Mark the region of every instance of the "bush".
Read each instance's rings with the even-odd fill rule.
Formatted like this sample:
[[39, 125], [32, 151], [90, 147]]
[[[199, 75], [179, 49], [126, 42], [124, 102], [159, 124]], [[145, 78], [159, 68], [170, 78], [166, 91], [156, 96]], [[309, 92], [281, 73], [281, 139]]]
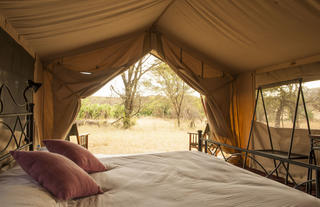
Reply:
[[[92, 104], [89, 99], [83, 99], [81, 102], [81, 107], [78, 115], [78, 119], [105, 119], [109, 118], [118, 119], [124, 116], [124, 105], [120, 104], [98, 104], [96, 103]], [[142, 102], [142, 107], [137, 116], [149, 116], [163, 118], [175, 118], [175, 114], [172, 106], [168, 98], [161, 96], [150, 96], [145, 98]], [[183, 104], [182, 111], [182, 118], [190, 120], [201, 119], [204, 115], [201, 102], [199, 98], [192, 96], [186, 96]], [[128, 123], [130, 125], [134, 123]]]
[[91, 104], [87, 99], [83, 99], [81, 105], [78, 115], [78, 119], [100, 119], [115, 118], [119, 118], [123, 115], [124, 109], [124, 107], [120, 105], [97, 104]]
[[170, 104], [168, 100], [166, 98], [159, 96], [154, 96], [156, 97], [152, 97], [148, 102], [149, 103], [145, 103], [142, 109], [139, 114], [141, 116], [151, 116], [165, 118], [170, 118], [171, 116]]
[[124, 114], [124, 105], [113, 105], [111, 109], [111, 117], [114, 118], [119, 118], [123, 116]]

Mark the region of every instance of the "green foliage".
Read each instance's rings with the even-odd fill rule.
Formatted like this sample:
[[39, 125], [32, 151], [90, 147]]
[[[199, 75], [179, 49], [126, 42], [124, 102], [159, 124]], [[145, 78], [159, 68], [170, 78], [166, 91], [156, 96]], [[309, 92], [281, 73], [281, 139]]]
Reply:
[[91, 104], [88, 99], [83, 99], [81, 105], [81, 107], [78, 114], [78, 119], [101, 119], [114, 118], [118, 118], [122, 116], [124, 112], [124, 107], [121, 105], [98, 104]]
[[[90, 99], [83, 99], [78, 118], [81, 119], [104, 119], [111, 118], [121, 120], [125, 129], [135, 124], [135, 120], [130, 120], [136, 116], [150, 116], [164, 118], [176, 118], [179, 126], [180, 124], [180, 119], [187, 119], [191, 121], [195, 121], [195, 119], [204, 119], [204, 114], [202, 106], [199, 98], [190, 95], [191, 88], [166, 64], [159, 61], [156, 61], [146, 69], [142, 68], [143, 61], [141, 60], [135, 65], [131, 66], [127, 72], [122, 74], [121, 75], [125, 88], [124, 92], [120, 92], [113, 88], [113, 90], [119, 97], [119, 102], [123, 104], [105, 104], [109, 102], [98, 102], [96, 97], [94, 102], [90, 104]], [[157, 96], [140, 97], [138, 92], [140, 85], [144, 87], [152, 90], [152, 92], [156, 92]], [[149, 70], [153, 73], [153, 78], [141, 80], [141, 83], [138, 82], [143, 74]]]
[[183, 107], [185, 100], [185, 96], [189, 93], [191, 88], [166, 64], [165, 63], [161, 63], [156, 66], [158, 67], [153, 68], [152, 72], [155, 78], [154, 78], [156, 83], [158, 84], [153, 87], [154, 90], [166, 95], [171, 104], [176, 116], [178, 126], [180, 126], [180, 120], [182, 117], [183, 111]]
[[133, 118], [131, 118], [123, 117], [122, 122], [123, 126], [121, 126], [125, 129], [129, 129], [130, 127], [135, 125], [136, 124], [136, 120]]
[[[97, 119], [95, 120], [104, 119], [119, 119], [120, 117], [124, 117], [124, 106], [121, 104], [94, 104], [90, 103], [89, 99], [83, 99], [82, 101], [80, 110], [78, 115], [78, 119]], [[144, 97], [142, 101], [142, 107], [139, 113], [138, 112], [138, 117], [145, 116], [145, 117], [149, 116], [161, 118], [175, 118], [175, 113], [170, 102], [168, 98], [164, 96], [159, 95], [155, 96]], [[182, 118], [190, 120], [203, 119], [205, 115], [204, 114], [201, 102], [199, 98], [191, 95], [186, 95], [185, 100], [186, 104], [183, 105], [182, 112]], [[128, 125], [134, 125], [135, 121], [133, 118]]]
[[113, 105], [111, 111], [111, 118], [118, 118], [123, 117], [124, 113], [124, 106], [122, 105]]
[[[278, 127], [285, 127], [284, 123], [288, 123], [293, 122], [294, 118], [295, 108], [298, 92], [298, 88], [299, 88], [298, 84], [291, 84], [287, 85], [278, 86], [273, 88], [264, 89], [263, 93], [267, 114], [269, 123], [273, 126]], [[313, 107], [312, 102], [314, 102], [312, 98], [313, 96], [309, 88], [303, 87], [304, 95], [307, 107], [311, 106], [311, 110], [308, 110], [308, 117], [311, 122], [314, 118]], [[297, 120], [296, 124], [299, 129], [300, 124], [306, 123], [305, 114], [302, 101], [301, 96], [300, 97], [299, 106], [297, 116]], [[265, 122], [265, 118], [262, 101], [260, 96], [257, 108], [257, 120], [260, 121]]]
[[172, 114], [171, 113], [170, 107], [171, 107], [170, 103], [168, 99], [162, 96], [153, 96], [155, 97], [150, 97], [150, 100], [147, 101], [147, 103], [145, 103], [143, 108], [142, 109], [139, 114], [141, 116], [150, 116], [166, 118], [171, 118]]

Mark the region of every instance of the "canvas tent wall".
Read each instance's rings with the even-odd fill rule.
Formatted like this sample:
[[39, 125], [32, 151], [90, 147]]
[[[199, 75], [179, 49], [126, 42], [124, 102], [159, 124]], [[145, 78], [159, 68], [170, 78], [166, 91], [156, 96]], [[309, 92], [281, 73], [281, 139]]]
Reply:
[[[48, 1], [0, 1], [0, 25], [36, 58], [35, 79], [40, 81], [45, 85], [35, 97], [39, 139], [63, 138], [75, 117], [79, 107], [80, 99], [90, 95], [149, 51], [155, 52], [175, 70], [187, 83], [206, 96], [206, 109], [210, 125], [215, 139], [242, 147], [246, 145], [253, 108], [255, 86], [265, 81], [270, 82], [290, 79], [297, 76], [310, 80], [319, 78], [320, 71], [317, 66], [320, 60], [320, 2], [316, 0], [295, 1], [291, 0], [272, 1], [250, 0], [229, 1], [211, 0], [113, 0], [71, 1], [53, 0]], [[91, 75], [83, 75], [80, 71], [91, 72]]]

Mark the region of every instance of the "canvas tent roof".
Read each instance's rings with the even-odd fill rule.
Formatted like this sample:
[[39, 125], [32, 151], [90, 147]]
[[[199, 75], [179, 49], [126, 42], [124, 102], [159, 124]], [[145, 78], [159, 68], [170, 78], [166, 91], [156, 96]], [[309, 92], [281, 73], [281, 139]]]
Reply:
[[313, 0], [294, 1], [290, 0], [254, 1], [242, 0], [238, 1], [186, 0], [125, 0], [121, 1], [113, 0], [107, 1], [103, 0], [81, 1], [75, 0], [67, 1], [0, 1], [0, 12], [6, 22], [10, 24], [16, 31], [41, 58], [47, 58], [59, 56], [86, 46], [120, 36], [147, 29], [153, 25], [160, 32], [177, 40], [218, 64], [222, 66], [223, 70], [229, 70], [237, 73], [261, 68], [277, 64], [320, 54], [319, 40], [320, 32], [319, 22], [320, 12], [319, 1]]
[[[38, 110], [43, 114], [38, 116], [38, 125], [42, 130], [39, 137], [61, 138], [74, 119], [82, 97], [88, 96], [147, 52], [154, 50], [188, 83], [206, 96], [207, 101], [206, 108], [211, 126], [218, 137], [233, 137], [231, 143], [237, 145], [242, 145], [248, 132], [248, 126], [251, 116], [248, 112], [252, 111], [255, 84], [267, 83], [299, 77], [306, 77], [310, 80], [319, 78], [320, 44], [320, 1], [314, 0], [295, 1], [291, 0], [240, 0], [236, 1], [208, 0], [96, 0], [87, 1], [71, 0], [54, 0], [40, 1], [33, 0], [29, 1], [0, 1], [0, 25], [33, 55], [37, 57], [35, 78], [44, 83], [43, 91], [38, 94]], [[79, 71], [90, 71], [94, 74], [89, 77], [80, 76]], [[289, 68], [285, 70], [278, 69]]]

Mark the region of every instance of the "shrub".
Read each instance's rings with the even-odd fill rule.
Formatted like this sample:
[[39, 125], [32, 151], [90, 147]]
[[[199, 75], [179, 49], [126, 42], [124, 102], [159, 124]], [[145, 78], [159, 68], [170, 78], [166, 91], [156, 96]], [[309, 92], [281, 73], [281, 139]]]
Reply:
[[120, 105], [97, 104], [91, 104], [87, 99], [83, 99], [81, 105], [78, 115], [78, 119], [100, 119], [115, 118], [119, 118], [123, 115], [124, 107]]

